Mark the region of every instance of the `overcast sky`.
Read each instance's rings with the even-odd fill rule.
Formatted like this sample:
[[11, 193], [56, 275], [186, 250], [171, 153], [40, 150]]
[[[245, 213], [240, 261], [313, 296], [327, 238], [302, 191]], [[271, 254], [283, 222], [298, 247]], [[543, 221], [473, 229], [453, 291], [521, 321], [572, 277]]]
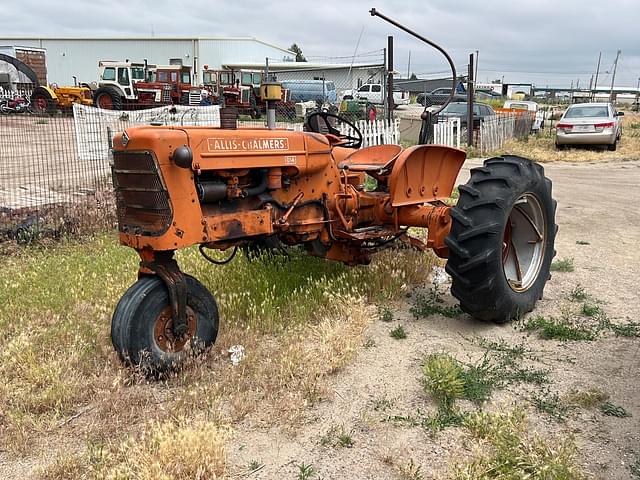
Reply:
[[[387, 34], [395, 35], [395, 68], [406, 76], [409, 54], [411, 50], [411, 71], [421, 76], [436, 77], [448, 67], [440, 54], [379, 19], [370, 16], [368, 10], [373, 7], [440, 44], [450, 52], [459, 70], [465, 70], [469, 53], [479, 50], [479, 82], [503, 78], [510, 82], [532, 82], [539, 86], [567, 86], [579, 79], [581, 86], [587, 86], [596, 69], [598, 53], [602, 51], [602, 64], [598, 86], [610, 85], [612, 68], [617, 49], [622, 51], [616, 77], [616, 86], [636, 86], [640, 72], [640, 0], [526, 0], [516, 1], [484, 0], [406, 0], [402, 1], [296, 0], [269, 1], [259, 0], [190, 0], [186, 2], [171, 0], [67, 0], [63, 3], [40, 0], [3, 0], [1, 9], [3, 21], [0, 35], [73, 36], [175, 35], [186, 36], [250, 36], [287, 48], [294, 42], [301, 46], [305, 55], [313, 59], [353, 55], [359, 38], [358, 54], [379, 51], [385, 47]], [[365, 60], [381, 58], [377, 52], [359, 58]]]

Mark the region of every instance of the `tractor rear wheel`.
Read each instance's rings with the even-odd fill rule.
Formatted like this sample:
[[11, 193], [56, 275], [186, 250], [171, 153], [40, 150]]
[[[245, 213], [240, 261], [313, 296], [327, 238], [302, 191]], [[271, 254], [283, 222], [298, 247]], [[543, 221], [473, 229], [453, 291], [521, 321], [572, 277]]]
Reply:
[[110, 110], [121, 110], [123, 103], [122, 95], [119, 91], [112, 87], [104, 86], [106, 87], [101, 87], [96, 90], [93, 96], [94, 106], [100, 108]]
[[155, 276], [144, 276], [127, 290], [117, 305], [112, 318], [111, 335], [113, 345], [120, 358], [127, 364], [141, 367], [144, 373], [152, 377], [178, 367], [190, 355], [198, 355], [214, 344], [217, 336], [219, 316], [216, 302], [210, 292], [199, 282], [191, 276], [185, 275], [187, 284], [187, 333], [179, 338], [174, 335], [172, 312], [167, 288], [162, 280]]
[[537, 300], [541, 299], [545, 285], [550, 276], [550, 264], [555, 253], [554, 242], [557, 229], [555, 222], [556, 203], [552, 196], [552, 183], [544, 174], [543, 167], [527, 159], [515, 156], [505, 156], [486, 160], [483, 167], [472, 169], [469, 182], [459, 187], [460, 196], [457, 205], [450, 210], [453, 225], [446, 241], [450, 255], [445, 269], [452, 277], [451, 294], [458, 299], [464, 311], [482, 320], [504, 323], [517, 318], [533, 309]]
[[31, 99], [31, 103], [33, 111], [37, 114], [53, 113], [55, 109], [55, 103], [49, 92], [45, 89], [41, 87], [37, 87], [32, 94]]

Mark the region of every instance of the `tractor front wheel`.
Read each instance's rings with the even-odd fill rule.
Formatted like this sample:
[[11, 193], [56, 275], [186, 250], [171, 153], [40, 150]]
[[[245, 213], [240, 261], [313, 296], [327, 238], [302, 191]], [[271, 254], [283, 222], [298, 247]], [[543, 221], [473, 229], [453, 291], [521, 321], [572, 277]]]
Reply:
[[53, 113], [55, 109], [55, 103], [50, 93], [45, 89], [41, 87], [36, 88], [31, 97], [31, 103], [33, 111], [37, 114], [42, 114]]
[[472, 169], [469, 182], [459, 187], [460, 196], [457, 205], [451, 209], [452, 227], [446, 241], [450, 251], [446, 269], [452, 278], [451, 294], [459, 300], [464, 311], [482, 320], [503, 323], [517, 318], [533, 309], [537, 300], [541, 299], [545, 285], [550, 276], [550, 264], [555, 253], [554, 242], [557, 229], [555, 222], [556, 203], [552, 197], [552, 183], [545, 175], [542, 166], [524, 158], [513, 156], [506, 156], [486, 160], [483, 167]]
[[212, 295], [202, 284], [192, 277], [185, 275], [187, 286], [187, 333], [177, 338], [173, 331], [173, 319], [168, 290], [164, 283], [158, 276], [144, 276], [128, 289], [118, 303], [112, 318], [111, 335], [113, 345], [120, 358], [127, 364], [140, 367], [150, 377], [175, 369], [189, 356], [199, 354], [214, 344], [217, 336], [219, 318], [217, 305]]

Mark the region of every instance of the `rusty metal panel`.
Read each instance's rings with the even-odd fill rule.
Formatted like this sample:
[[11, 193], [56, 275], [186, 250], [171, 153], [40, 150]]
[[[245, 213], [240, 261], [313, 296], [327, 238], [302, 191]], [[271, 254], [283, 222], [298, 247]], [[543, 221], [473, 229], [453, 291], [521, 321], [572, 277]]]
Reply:
[[148, 151], [136, 152], [130, 152], [114, 151], [114, 163], [112, 168], [114, 189], [116, 194], [117, 217], [120, 232], [138, 235], [160, 236], [169, 228], [172, 218], [172, 211], [168, 193], [159, 174], [158, 166], [152, 154]]
[[420, 145], [408, 149], [400, 154], [394, 165], [389, 182], [392, 206], [396, 207], [406, 205], [412, 205], [447, 199], [451, 194], [459, 171], [466, 157], [466, 152], [455, 148], [437, 145]]

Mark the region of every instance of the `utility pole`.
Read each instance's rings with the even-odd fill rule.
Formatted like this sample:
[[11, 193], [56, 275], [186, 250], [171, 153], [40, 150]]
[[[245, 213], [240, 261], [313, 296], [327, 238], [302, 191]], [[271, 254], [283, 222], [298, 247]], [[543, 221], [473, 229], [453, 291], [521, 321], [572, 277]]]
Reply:
[[473, 104], [474, 96], [474, 56], [472, 52], [469, 56], [467, 91], [467, 143], [469, 147], [473, 146], [474, 126]]
[[614, 85], [617, 67], [619, 57], [621, 53], [621, 50], [617, 50], [616, 58], [614, 62], [614, 66], [613, 71], [611, 85], [609, 101], [613, 103], [613, 95]]
[[635, 110], [637, 113], [640, 109], [640, 103], [639, 105], [640, 97], [640, 78], [639, 76], [638, 80], [636, 96], [635, 106]]
[[592, 73], [590, 80], [589, 87], [589, 91], [592, 92], [593, 80], [594, 80], [594, 76]]
[[410, 77], [410, 73], [411, 61], [411, 51], [409, 50], [408, 58], [407, 75], [407, 81]]
[[595, 96], [597, 89], [597, 85], [600, 67], [601, 61], [601, 52], [599, 52], [599, 55], [597, 64], [597, 68], [595, 76], [595, 80], [592, 95], [592, 97], [595, 98]]
[[573, 80], [571, 80], [570, 93], [571, 104], [572, 102], [573, 104], [574, 90], [574, 84]]
[[391, 122], [393, 115], [394, 104], [393, 89], [393, 80], [394, 62], [393, 55], [394, 51], [393, 40], [393, 36], [388, 36], [387, 55], [387, 61], [388, 63], [387, 70], [387, 120]]

